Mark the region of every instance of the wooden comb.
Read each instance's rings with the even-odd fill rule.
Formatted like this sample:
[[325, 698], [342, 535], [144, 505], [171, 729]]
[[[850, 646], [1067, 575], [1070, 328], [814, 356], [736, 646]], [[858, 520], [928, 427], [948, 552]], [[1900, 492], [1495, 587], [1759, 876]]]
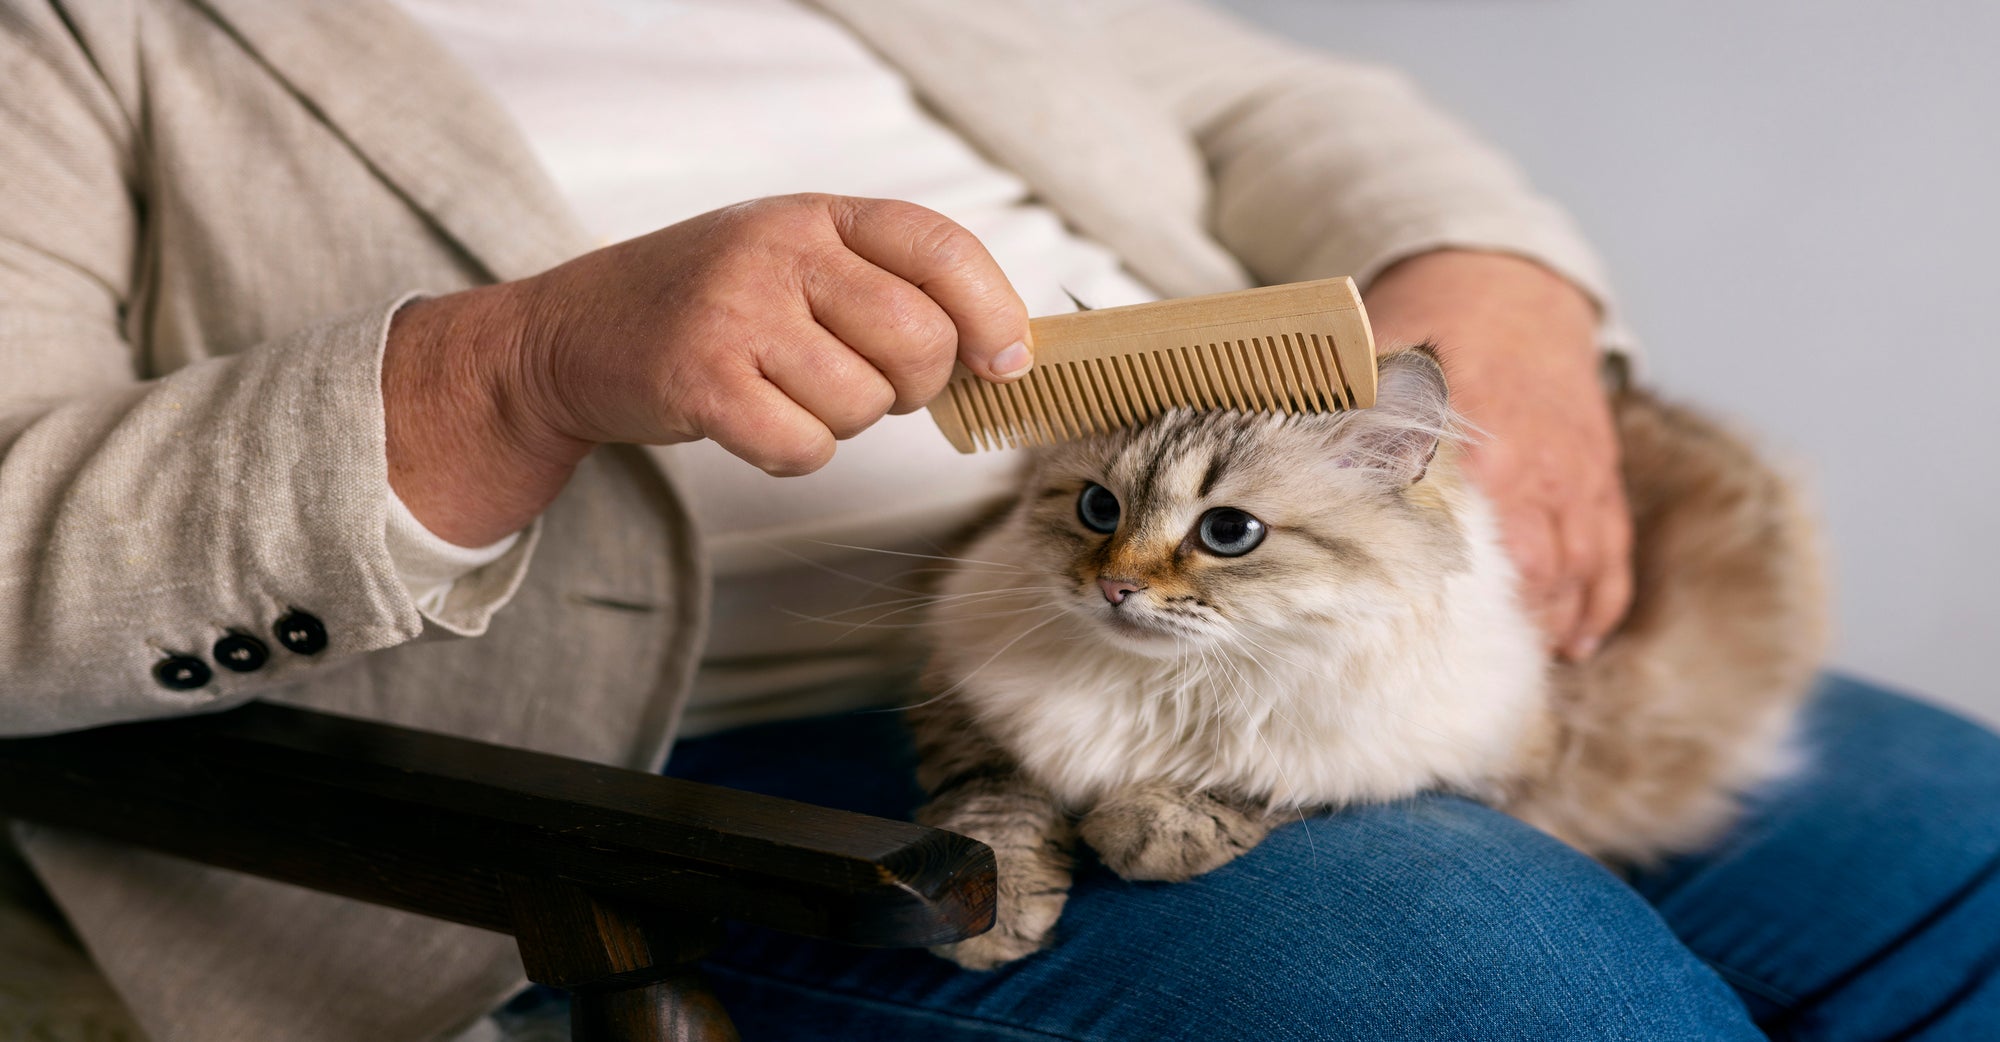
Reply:
[[1175, 407], [1293, 413], [1366, 408], [1375, 402], [1376, 370], [1373, 337], [1354, 281], [1344, 277], [1032, 319], [1035, 366], [1026, 377], [1008, 384], [989, 384], [961, 366], [929, 408], [937, 425], [958, 451], [1044, 445], [1137, 424]]

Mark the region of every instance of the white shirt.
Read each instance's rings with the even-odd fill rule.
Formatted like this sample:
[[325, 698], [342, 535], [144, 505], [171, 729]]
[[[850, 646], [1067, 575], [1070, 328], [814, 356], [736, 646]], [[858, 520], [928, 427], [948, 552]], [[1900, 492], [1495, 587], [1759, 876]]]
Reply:
[[[403, 6], [496, 93], [587, 228], [609, 243], [747, 199], [806, 191], [908, 200], [940, 211], [981, 238], [1035, 315], [1072, 310], [1066, 290], [1096, 307], [1153, 299], [1108, 250], [1069, 231], [1014, 175], [994, 165], [924, 109], [905, 81], [834, 20], [793, 0], [403, 0]], [[827, 467], [807, 477], [773, 479], [707, 441], [658, 450], [688, 502], [717, 574], [712, 629], [683, 734], [895, 697], [894, 676], [913, 665], [907, 626], [917, 617], [908, 573], [945, 549], [944, 540], [984, 503], [1011, 488], [1020, 462], [1009, 453], [957, 454], [921, 413], [886, 419], [840, 447]], [[415, 545], [407, 526], [390, 547], [433, 582], [412, 594], [436, 597], [436, 576], [465, 574]]]

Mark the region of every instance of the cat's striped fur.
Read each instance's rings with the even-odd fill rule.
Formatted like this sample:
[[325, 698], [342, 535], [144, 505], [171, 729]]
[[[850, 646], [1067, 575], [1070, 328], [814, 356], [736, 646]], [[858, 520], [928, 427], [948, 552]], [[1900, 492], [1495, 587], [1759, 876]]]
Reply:
[[[1375, 409], [1318, 418], [1175, 412], [1141, 428], [1038, 452], [1017, 505], [968, 545], [931, 613], [930, 701], [910, 712], [930, 801], [919, 820], [985, 840], [999, 855], [999, 921], [992, 932], [943, 951], [966, 966], [989, 967], [1029, 954], [1051, 937], [1067, 892], [1076, 838], [1127, 879], [1178, 880], [1212, 870], [1255, 846], [1277, 819], [1439, 789], [1495, 804], [1609, 862], [1640, 862], [1708, 841], [1729, 821], [1735, 795], [1782, 767], [1786, 728], [1822, 650], [1824, 599], [1815, 536], [1790, 487], [1735, 439], [1689, 413], [1629, 391], [1615, 402], [1635, 529], [1636, 600], [1628, 618], [1587, 665], [1551, 667], [1523, 610], [1486, 501], [1462, 476], [1442, 369], [1427, 349], [1385, 355]], [[1201, 517], [1217, 507], [1241, 508], [1265, 523], [1266, 539], [1241, 557], [1206, 553], [1196, 538]], [[1113, 533], [1095, 532], [1079, 518], [1078, 496], [1092, 482], [1114, 494], [1122, 511]], [[1135, 589], [1114, 604], [1108, 577]]]

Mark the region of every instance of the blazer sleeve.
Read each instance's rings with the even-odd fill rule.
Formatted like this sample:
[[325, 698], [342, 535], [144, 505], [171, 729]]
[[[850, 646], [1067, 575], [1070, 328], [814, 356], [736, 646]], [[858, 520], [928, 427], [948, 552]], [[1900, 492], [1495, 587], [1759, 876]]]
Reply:
[[1569, 215], [1533, 190], [1515, 164], [1425, 99], [1406, 77], [1389, 69], [1335, 59], [1273, 38], [1192, 0], [1113, 0], [1100, 9], [1105, 33], [1122, 73], [1171, 107], [1208, 163], [1213, 180], [1212, 231], [1261, 282], [1281, 282], [1348, 274], [1365, 283], [1397, 261], [1432, 249], [1459, 248], [1504, 252], [1534, 260], [1564, 276], [1597, 301], [1606, 348], [1630, 350], [1629, 339], [1619, 325], [1602, 264]]
[[[424, 628], [384, 545], [388, 497], [380, 382], [380, 354], [397, 300], [385, 300], [235, 354], [145, 380], [143, 352], [128, 331], [142, 327], [146, 195], [132, 108], [47, 7], [9, 4], [0, 11], [0, 241], [0, 734], [26, 734], [225, 707], [420, 634]], [[502, 598], [520, 576], [530, 539], [486, 580]], [[195, 662], [164, 680], [158, 667], [170, 658]], [[239, 642], [217, 646], [228, 638], [245, 638], [266, 650], [262, 663]]]

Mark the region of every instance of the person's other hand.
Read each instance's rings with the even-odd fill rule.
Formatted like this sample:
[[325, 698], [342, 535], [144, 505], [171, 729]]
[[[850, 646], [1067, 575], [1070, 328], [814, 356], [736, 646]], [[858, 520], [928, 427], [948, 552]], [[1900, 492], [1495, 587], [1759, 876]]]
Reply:
[[1018, 378], [1031, 362], [1026, 308], [988, 252], [970, 232], [933, 211], [910, 203], [821, 195], [765, 198], [718, 210], [589, 254], [518, 285], [524, 306], [523, 362], [540, 390], [535, 406], [556, 430], [582, 441], [661, 444], [706, 438], [774, 475], [815, 471], [831, 457], [837, 440], [852, 437], [889, 413], [916, 410], [942, 390], [956, 360], [988, 379]]
[[851, 437], [889, 413], [912, 411], [940, 392], [958, 361], [988, 380], [1019, 378], [1033, 363], [1025, 305], [974, 235], [937, 213], [909, 203], [821, 195], [759, 199], [701, 215], [642, 237], [599, 249], [534, 277], [411, 302], [396, 313], [382, 362], [390, 485], [423, 525], [451, 542], [478, 547], [521, 528], [552, 500], [589, 448], [600, 443], [666, 444], [707, 438], [774, 475], [802, 475], [827, 463], [837, 440]]
[[1434, 340], [1440, 347], [1456, 408], [1484, 432], [1468, 451], [1467, 470], [1496, 506], [1508, 550], [1521, 575], [1524, 602], [1540, 621], [1552, 648], [1572, 659], [1587, 658], [1622, 617], [1631, 600], [1631, 523], [1619, 473], [1619, 450], [1607, 397], [1600, 383], [1594, 304], [1571, 284], [1538, 264], [1501, 254], [1446, 250], [1414, 256], [1379, 275], [1363, 296], [1379, 343], [1392, 345]]

